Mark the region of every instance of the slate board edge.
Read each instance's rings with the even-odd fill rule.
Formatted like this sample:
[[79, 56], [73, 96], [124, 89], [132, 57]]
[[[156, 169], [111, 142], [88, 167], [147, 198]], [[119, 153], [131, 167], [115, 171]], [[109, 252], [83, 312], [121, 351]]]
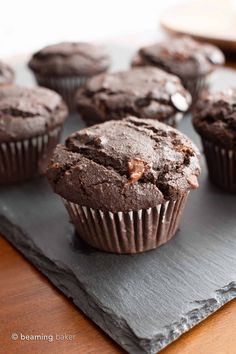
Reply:
[[[136, 354], [148, 353], [149, 354], [155, 354], [178, 338], [183, 334], [206, 318], [228, 302], [236, 297], [236, 281], [232, 281], [227, 285], [215, 291], [215, 297], [206, 300], [196, 301], [196, 308], [187, 313], [182, 317], [180, 322], [175, 322], [165, 328], [169, 336], [160, 333], [150, 338], [138, 338], [129, 327], [124, 319], [119, 318], [115, 315], [110, 313], [108, 315], [105, 310], [98, 306], [95, 300], [83, 290], [78, 279], [71, 270], [67, 268], [67, 279], [65, 279], [65, 266], [61, 267], [59, 262], [54, 263], [43, 254], [19, 227], [11, 222], [4, 216], [0, 214], [0, 233], [4, 235], [7, 240], [16, 248], [37, 268], [60, 290], [69, 298], [71, 299], [72, 287], [76, 287], [78, 296], [72, 299], [75, 305], [80, 309], [103, 330], [129, 353]], [[127, 336], [124, 336], [124, 328], [126, 328]], [[40, 254], [40, 259], [33, 255]], [[20, 238], [23, 242], [19, 242]], [[64, 285], [66, 280], [66, 288]], [[109, 322], [108, 326], [105, 324]]]

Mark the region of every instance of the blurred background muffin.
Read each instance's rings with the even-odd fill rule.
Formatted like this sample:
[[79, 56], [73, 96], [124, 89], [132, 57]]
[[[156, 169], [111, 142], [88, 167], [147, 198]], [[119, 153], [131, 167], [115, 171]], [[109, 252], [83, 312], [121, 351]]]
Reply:
[[76, 103], [78, 111], [87, 125], [95, 124], [114, 119], [120, 119], [130, 115], [134, 115], [140, 118], [152, 118], [166, 123], [172, 126], [176, 126], [178, 122], [182, 117], [184, 112], [187, 111], [191, 103], [191, 96], [183, 87], [179, 78], [154, 67], [142, 67], [114, 73], [107, 73], [99, 75], [87, 81], [86, 85], [78, 91], [76, 98]]
[[56, 91], [63, 97], [70, 110], [73, 110], [74, 106], [74, 95], [76, 90], [85, 83], [87, 79], [97, 74], [107, 71], [110, 65], [110, 58], [103, 48], [99, 46], [82, 42], [64, 42], [45, 47], [34, 54], [29, 62], [29, 66], [33, 72], [39, 85], [47, 87]]
[[179, 37], [168, 39], [165, 41], [141, 48], [132, 60], [132, 67], [141, 66], [152, 65], [160, 68], [178, 76], [187, 90], [192, 94], [192, 108], [203, 91], [208, 89], [208, 84], [207, 80], [209, 76], [215, 69], [224, 64], [224, 56], [221, 50], [213, 45], [199, 42], [189, 37], [183, 36], [185, 37]]
[[230, 89], [223, 92], [219, 92], [214, 94], [208, 95], [200, 100], [197, 105], [194, 113], [193, 122], [196, 131], [200, 134], [208, 167], [210, 180], [216, 185], [229, 192], [236, 192], [236, 89]]
[[45, 173], [46, 168], [50, 157], [56, 145], [59, 141], [61, 131], [68, 112], [66, 106], [58, 94], [45, 88], [27, 88], [19, 86], [11, 85], [9, 86], [0, 86], [0, 184], [15, 183], [25, 181]]

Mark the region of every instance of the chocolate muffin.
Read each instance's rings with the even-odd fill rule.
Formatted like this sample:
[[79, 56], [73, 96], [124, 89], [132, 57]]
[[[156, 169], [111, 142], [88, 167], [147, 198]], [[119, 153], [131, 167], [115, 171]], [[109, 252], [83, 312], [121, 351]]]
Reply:
[[190, 94], [184, 89], [179, 79], [175, 76], [169, 74], [159, 69], [152, 67], [146, 67], [144, 68], [138, 68], [120, 72], [101, 74], [87, 81], [86, 85], [79, 90], [76, 101], [78, 110], [87, 125], [101, 123], [108, 120], [125, 118], [125, 116], [132, 115], [141, 118], [152, 118], [166, 123], [170, 125], [175, 126], [189, 106], [191, 102]]
[[37, 81], [39, 85], [47, 87], [56, 91], [62, 96], [71, 110], [74, 108], [74, 96], [75, 92], [80, 86], [84, 84], [87, 79], [97, 74], [107, 71], [110, 64], [110, 59], [109, 57], [102, 47], [97, 46], [87, 43], [80, 42], [74, 43], [66, 42], [48, 46], [42, 49], [33, 55], [29, 62], [29, 66], [34, 73]]
[[41, 88], [28, 88], [11, 85], [0, 87], [0, 184], [20, 182], [27, 180], [44, 173], [53, 150], [59, 141], [60, 134], [64, 122], [68, 112], [66, 106], [58, 94], [47, 89]]
[[236, 193], [236, 89], [231, 89], [226, 91], [218, 93], [210, 94], [200, 100], [197, 105], [194, 113], [193, 120], [194, 127], [201, 137], [209, 171], [209, 177], [212, 182], [226, 191]]
[[171, 39], [145, 47], [141, 48], [133, 59], [132, 64], [133, 67], [151, 65], [158, 67], [170, 73], [177, 75], [182, 81], [184, 86], [192, 94], [192, 107], [196, 102], [201, 93], [208, 88], [207, 79], [213, 70], [224, 64], [224, 55], [220, 49], [212, 45], [198, 42], [188, 37], [176, 37]]
[[136, 253], [156, 248], [169, 240], [176, 233], [189, 191], [198, 187], [197, 177], [200, 173], [199, 160], [199, 152], [192, 142], [179, 131], [155, 120], [129, 117], [122, 120], [103, 123], [74, 133], [66, 141], [65, 145], [58, 145], [55, 150], [47, 172], [48, 179], [55, 192], [62, 197], [71, 218], [80, 236], [93, 247], [110, 252], [121, 253]]
[[2, 61], [0, 61], [0, 86], [12, 84], [14, 80], [14, 72], [12, 68], [8, 65]]

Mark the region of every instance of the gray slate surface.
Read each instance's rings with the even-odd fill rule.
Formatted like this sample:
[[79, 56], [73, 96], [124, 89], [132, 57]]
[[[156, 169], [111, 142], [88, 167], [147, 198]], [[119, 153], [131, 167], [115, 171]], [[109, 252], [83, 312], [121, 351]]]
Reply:
[[[21, 186], [22, 187], [0, 187], [0, 232], [43, 273], [90, 318], [125, 349], [130, 353], [155, 353], [212, 313], [225, 303], [236, 297], [236, 224], [235, 220], [236, 196], [224, 194], [208, 183], [205, 165], [200, 180], [201, 189], [191, 193], [180, 229], [172, 241], [156, 250], [134, 256], [109, 254], [94, 250], [83, 243], [74, 232], [73, 226], [69, 223], [67, 214], [58, 196], [54, 195], [45, 179], [39, 179]], [[193, 133], [189, 117], [183, 121], [181, 129], [198, 142], [198, 137]], [[65, 135], [79, 126], [78, 119], [75, 115], [68, 122]], [[228, 74], [230, 79], [236, 79], [231, 72], [221, 72], [218, 84], [224, 83]]]

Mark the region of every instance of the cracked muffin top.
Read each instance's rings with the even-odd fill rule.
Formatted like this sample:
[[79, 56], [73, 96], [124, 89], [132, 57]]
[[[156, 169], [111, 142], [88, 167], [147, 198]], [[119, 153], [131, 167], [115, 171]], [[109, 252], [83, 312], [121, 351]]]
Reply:
[[0, 87], [0, 141], [3, 142], [25, 139], [42, 134], [61, 125], [64, 121], [68, 113], [68, 111], [61, 97], [53, 91], [43, 88], [38, 87], [36, 88], [29, 88], [13, 85], [5, 86]]
[[0, 86], [5, 85], [11, 84], [14, 80], [14, 72], [12, 68], [4, 62], [0, 61]]
[[206, 95], [200, 99], [195, 109], [193, 117], [193, 123], [195, 128], [201, 136], [208, 140], [228, 149], [236, 149], [236, 89], [229, 89], [224, 91], [216, 93]]
[[111, 121], [88, 128], [74, 133], [66, 140], [65, 145], [58, 145], [48, 167], [47, 176], [55, 192], [67, 200], [95, 209], [114, 212], [146, 209], [155, 206], [168, 200], [174, 200], [191, 189], [198, 187], [197, 177], [200, 173], [198, 148], [184, 135], [173, 128], [154, 120], [139, 119], [135, 117], [129, 117], [119, 121]]
[[137, 53], [132, 62], [132, 66], [140, 66], [151, 65], [159, 67], [182, 78], [188, 78], [205, 75], [209, 73], [217, 66], [224, 64], [224, 55], [220, 49], [210, 44], [202, 43], [196, 41], [189, 37], [177, 37], [142, 48]]
[[108, 55], [102, 47], [84, 42], [64, 42], [45, 47], [34, 54], [29, 62], [29, 67], [35, 72], [41, 75], [49, 75], [62, 77], [65, 76], [81, 75], [90, 76], [106, 71], [110, 65], [110, 59]]
[[77, 106], [78, 110], [86, 120], [96, 121], [98, 123], [108, 120], [125, 118], [125, 116], [132, 115], [142, 118], [150, 118], [164, 121], [178, 112], [182, 112], [187, 111], [191, 102], [191, 97], [181, 84], [180, 79], [159, 69], [152, 67], [147, 67], [143, 68], [137, 68], [126, 71], [102, 74], [95, 77], [89, 80], [84, 87], [79, 90], [77, 96]]

